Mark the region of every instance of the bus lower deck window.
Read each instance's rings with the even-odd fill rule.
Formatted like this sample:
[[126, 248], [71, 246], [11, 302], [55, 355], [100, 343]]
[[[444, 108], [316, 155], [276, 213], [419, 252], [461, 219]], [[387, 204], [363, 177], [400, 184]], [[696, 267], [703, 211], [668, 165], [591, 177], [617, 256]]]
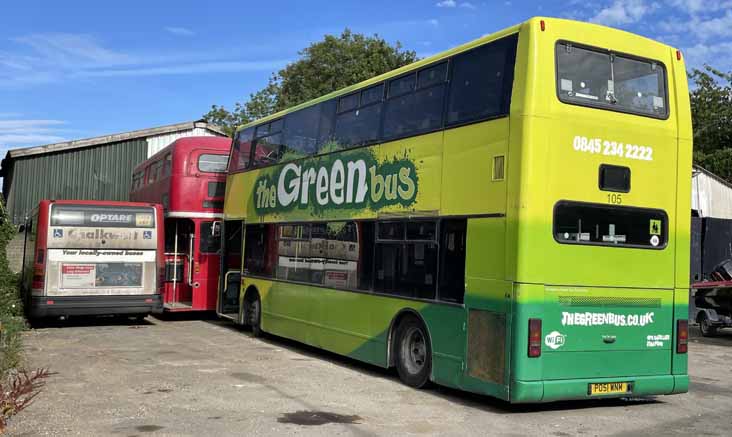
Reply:
[[560, 201], [555, 205], [553, 227], [554, 237], [557, 242], [564, 244], [599, 245], [623, 247], [632, 247], [658, 249], [665, 248], [668, 236], [667, 216], [665, 212], [660, 210], [621, 206], [611, 206], [578, 202]]

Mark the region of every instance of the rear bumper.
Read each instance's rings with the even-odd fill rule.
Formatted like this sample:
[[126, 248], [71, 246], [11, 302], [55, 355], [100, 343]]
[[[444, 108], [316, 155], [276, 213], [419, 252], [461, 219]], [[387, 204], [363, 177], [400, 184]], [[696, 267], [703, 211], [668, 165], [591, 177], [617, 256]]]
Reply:
[[[688, 391], [689, 381], [688, 375], [663, 375], [659, 376], [627, 377], [535, 381], [513, 381], [510, 392], [510, 403], [530, 403], [549, 402], [565, 400], [630, 397], [684, 393]], [[590, 383], [602, 383], [605, 382], [632, 382], [633, 386], [631, 394], [592, 396], [588, 395], [588, 387]]]
[[[162, 313], [162, 297], [158, 294], [153, 295], [127, 295], [105, 296], [74, 296], [64, 297], [52, 296], [32, 297], [29, 312], [30, 318], [38, 318], [58, 316], [85, 315], [137, 314]], [[54, 302], [49, 305], [49, 301]]]

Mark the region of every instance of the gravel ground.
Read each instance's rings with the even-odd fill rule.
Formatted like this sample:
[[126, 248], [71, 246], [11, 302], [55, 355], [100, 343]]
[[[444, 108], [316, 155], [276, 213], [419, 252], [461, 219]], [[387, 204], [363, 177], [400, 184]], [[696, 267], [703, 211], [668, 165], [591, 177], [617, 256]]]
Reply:
[[47, 366], [55, 373], [35, 403], [12, 420], [9, 435], [115, 436], [340, 435], [499, 435], [732, 435], [732, 330], [712, 340], [693, 337], [690, 347], [691, 392], [687, 394], [643, 399], [560, 403], [532, 406], [512, 406], [493, 399], [438, 387], [417, 391], [402, 385], [393, 373], [276, 337], [257, 339], [224, 321], [210, 320], [161, 321], [150, 317], [143, 323], [94, 319], [60, 323], [27, 332], [24, 339], [31, 366]]

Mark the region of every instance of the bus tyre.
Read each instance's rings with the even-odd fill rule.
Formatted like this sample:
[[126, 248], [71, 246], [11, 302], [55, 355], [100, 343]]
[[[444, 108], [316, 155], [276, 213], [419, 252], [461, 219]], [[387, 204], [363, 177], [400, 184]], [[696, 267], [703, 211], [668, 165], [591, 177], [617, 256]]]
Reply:
[[247, 299], [244, 307], [245, 315], [245, 324], [251, 328], [251, 331], [254, 337], [259, 337], [262, 335], [261, 324], [261, 302], [257, 293], [253, 293], [253, 295]]
[[431, 372], [431, 362], [432, 355], [426, 329], [420, 321], [413, 317], [409, 317], [401, 321], [396, 331], [394, 349], [396, 365], [398, 374], [402, 382], [409, 386], [416, 388], [420, 388], [426, 385], [429, 380]]
[[713, 325], [711, 321], [705, 312], [701, 312], [699, 318], [699, 323], [700, 329], [702, 336], [707, 337], [711, 337], [717, 335], [717, 327]]

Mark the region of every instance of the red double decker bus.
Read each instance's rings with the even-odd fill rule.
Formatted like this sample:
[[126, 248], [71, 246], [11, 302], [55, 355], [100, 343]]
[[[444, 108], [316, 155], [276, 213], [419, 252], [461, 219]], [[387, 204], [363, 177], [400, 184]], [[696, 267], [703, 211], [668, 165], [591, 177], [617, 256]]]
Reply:
[[25, 234], [21, 292], [29, 318], [84, 315], [133, 315], [141, 318], [148, 314], [162, 312], [160, 289], [163, 272], [163, 215], [161, 206], [149, 203], [77, 200], [41, 200], [39, 204], [28, 216], [23, 227]]
[[223, 137], [187, 137], [176, 140], [136, 167], [132, 176], [130, 200], [161, 203], [165, 211], [165, 282], [163, 290], [164, 311], [197, 311], [216, 310], [220, 239], [217, 232], [223, 211], [226, 168], [231, 139]]

